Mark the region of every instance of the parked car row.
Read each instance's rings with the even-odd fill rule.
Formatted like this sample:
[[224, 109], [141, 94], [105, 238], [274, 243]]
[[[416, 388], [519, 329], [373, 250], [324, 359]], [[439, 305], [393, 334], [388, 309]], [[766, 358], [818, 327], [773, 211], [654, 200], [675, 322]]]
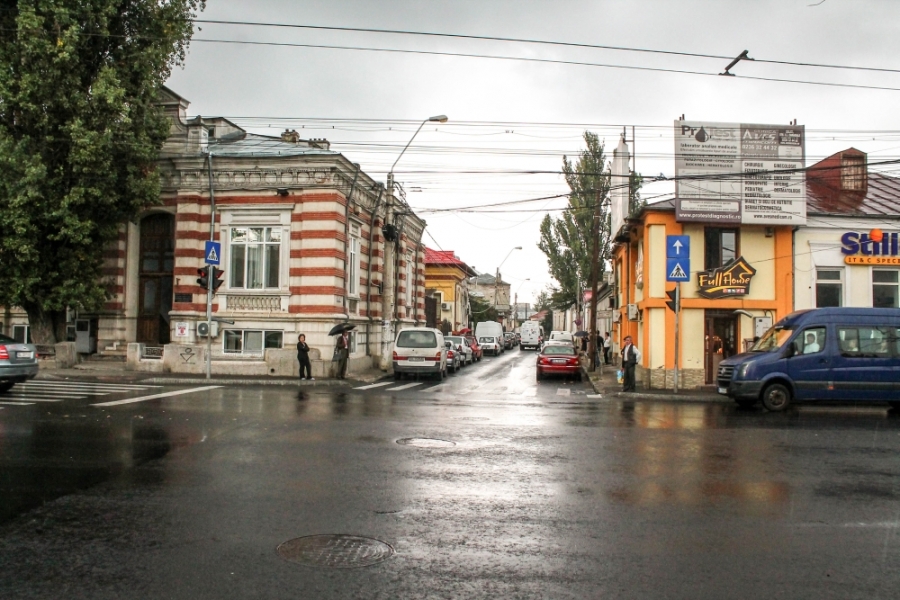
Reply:
[[395, 378], [400, 379], [406, 374], [421, 374], [444, 378], [448, 373], [455, 373], [465, 366], [482, 360], [484, 351], [473, 335], [445, 335], [438, 329], [423, 327], [415, 327], [400, 331], [395, 339], [393, 351], [393, 367]]

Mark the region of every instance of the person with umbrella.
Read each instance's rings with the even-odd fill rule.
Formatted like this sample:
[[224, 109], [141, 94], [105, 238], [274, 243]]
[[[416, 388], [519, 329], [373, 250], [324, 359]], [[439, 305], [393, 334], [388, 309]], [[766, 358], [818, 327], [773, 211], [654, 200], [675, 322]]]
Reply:
[[330, 336], [339, 335], [336, 341], [335, 347], [334, 360], [338, 361], [336, 377], [340, 379], [344, 379], [346, 375], [347, 366], [350, 348], [349, 339], [349, 332], [356, 326], [344, 322], [333, 327], [329, 333]]

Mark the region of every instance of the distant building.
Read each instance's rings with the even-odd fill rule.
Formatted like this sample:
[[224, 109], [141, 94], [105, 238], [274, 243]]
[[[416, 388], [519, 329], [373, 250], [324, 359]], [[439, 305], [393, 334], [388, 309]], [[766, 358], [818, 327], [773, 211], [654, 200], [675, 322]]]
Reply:
[[510, 284], [503, 281], [501, 276], [499, 280], [493, 275], [485, 274], [481, 274], [467, 279], [467, 284], [470, 294], [477, 293], [497, 311], [500, 321], [507, 329], [511, 329], [511, 323]]
[[469, 300], [466, 278], [476, 276], [476, 272], [464, 262], [457, 257], [453, 251], [438, 251], [426, 247], [424, 254], [425, 275], [424, 279], [425, 295], [436, 300], [436, 326], [445, 321], [449, 322], [454, 332], [469, 325]]

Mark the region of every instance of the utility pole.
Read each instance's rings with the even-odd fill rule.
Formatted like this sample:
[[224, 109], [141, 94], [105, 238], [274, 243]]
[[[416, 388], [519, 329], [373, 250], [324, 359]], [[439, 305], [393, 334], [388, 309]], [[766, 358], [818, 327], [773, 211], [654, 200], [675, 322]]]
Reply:
[[391, 358], [390, 353], [393, 340], [393, 332], [392, 328], [394, 308], [394, 240], [388, 240], [385, 235], [385, 227], [393, 221], [393, 211], [394, 175], [392, 171], [387, 175], [387, 200], [385, 208], [384, 225], [382, 232], [384, 241], [382, 294], [382, 336], [381, 369], [387, 371], [391, 364]]
[[593, 244], [591, 263], [590, 283], [592, 292], [590, 303], [590, 322], [588, 351], [590, 356], [590, 371], [596, 370], [597, 344], [597, 304], [599, 269], [600, 253], [600, 221], [602, 215], [600, 201], [600, 190], [595, 188], [595, 204], [591, 232]]

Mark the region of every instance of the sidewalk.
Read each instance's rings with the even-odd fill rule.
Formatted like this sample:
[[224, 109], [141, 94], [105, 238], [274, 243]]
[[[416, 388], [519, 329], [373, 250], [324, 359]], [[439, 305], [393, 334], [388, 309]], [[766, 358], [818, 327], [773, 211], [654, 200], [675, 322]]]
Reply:
[[42, 363], [36, 380], [95, 380], [105, 382], [136, 383], [170, 385], [199, 384], [222, 385], [272, 385], [306, 387], [317, 387], [330, 386], [345, 387], [358, 382], [369, 383], [374, 382], [386, 376], [384, 372], [374, 369], [361, 373], [350, 374], [348, 379], [343, 380], [331, 379], [319, 379], [312, 381], [302, 381], [297, 377], [241, 376], [230, 376], [213, 373], [210, 379], [206, 379], [205, 375], [191, 375], [179, 373], [154, 373], [126, 370], [125, 362], [111, 361], [88, 361], [66, 369], [59, 369]]
[[619, 367], [612, 365], [599, 366], [594, 372], [589, 372], [589, 363], [583, 355], [581, 361], [583, 375], [590, 381], [596, 393], [601, 394], [605, 399], [665, 401], [686, 402], [703, 402], [728, 403], [732, 402], [728, 397], [714, 392], [703, 392], [695, 390], [683, 390], [676, 394], [671, 390], [647, 390], [638, 385], [636, 392], [622, 392], [622, 385], [616, 381], [616, 372]]

